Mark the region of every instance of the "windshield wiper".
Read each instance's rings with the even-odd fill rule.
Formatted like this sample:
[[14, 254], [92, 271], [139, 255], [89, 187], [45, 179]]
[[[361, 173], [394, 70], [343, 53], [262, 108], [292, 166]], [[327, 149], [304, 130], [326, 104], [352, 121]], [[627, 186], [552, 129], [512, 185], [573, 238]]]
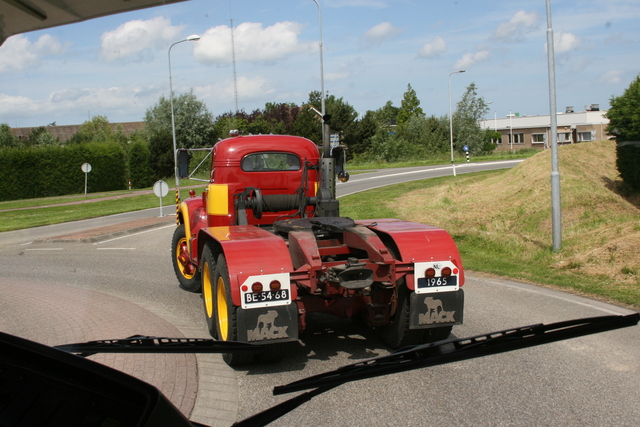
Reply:
[[89, 341], [87, 342], [54, 346], [53, 348], [84, 357], [99, 353], [217, 353], [257, 353], [263, 350], [264, 346], [260, 345], [229, 341], [218, 341], [211, 339], [189, 338], [173, 338], [136, 335], [123, 339]]
[[381, 356], [341, 367], [336, 370], [313, 376], [282, 386], [274, 387], [273, 394], [278, 395], [299, 391], [313, 389], [235, 424], [242, 427], [266, 425], [320, 394], [331, 389], [348, 382], [416, 369], [439, 365], [511, 351], [602, 332], [637, 325], [640, 319], [640, 312], [624, 316], [605, 316], [572, 320], [545, 325], [539, 324], [500, 331], [468, 338], [445, 340], [427, 344], [404, 348], [385, 356]]

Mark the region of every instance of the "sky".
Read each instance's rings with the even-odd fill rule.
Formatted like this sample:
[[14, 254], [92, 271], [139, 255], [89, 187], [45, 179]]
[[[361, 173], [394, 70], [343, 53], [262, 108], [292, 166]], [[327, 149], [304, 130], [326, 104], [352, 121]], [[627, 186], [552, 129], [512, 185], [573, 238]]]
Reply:
[[[547, 25], [546, 0], [318, 0], [322, 16], [322, 35], [320, 39], [319, 9], [314, 0], [190, 0], [183, 3], [161, 6], [10, 37], [0, 48], [0, 122], [16, 127], [81, 124], [99, 114], [113, 123], [143, 120], [147, 110], [169, 95], [170, 75], [175, 95], [192, 91], [214, 116], [239, 109], [249, 113], [270, 103], [305, 104], [311, 91], [320, 90], [323, 79], [325, 91], [347, 102], [360, 114], [383, 107], [389, 101], [399, 107], [409, 84], [415, 91], [426, 115], [446, 116], [472, 82], [489, 106], [488, 118], [505, 117], [512, 112], [522, 115], [549, 114], [549, 85], [546, 47]], [[551, 0], [554, 39], [557, 111], [564, 111], [568, 105], [579, 111], [594, 103], [607, 110], [611, 96], [620, 96], [640, 71], [640, 2], [636, 0]], [[201, 39], [175, 44], [168, 53], [171, 45], [196, 33]], [[320, 40], [322, 45], [322, 76], [321, 80]], [[464, 73], [449, 74], [464, 69]]]

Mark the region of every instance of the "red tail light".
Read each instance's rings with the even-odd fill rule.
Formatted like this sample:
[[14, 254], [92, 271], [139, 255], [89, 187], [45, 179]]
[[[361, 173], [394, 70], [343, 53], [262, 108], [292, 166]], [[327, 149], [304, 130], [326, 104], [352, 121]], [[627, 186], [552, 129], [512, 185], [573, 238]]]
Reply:
[[452, 272], [452, 271], [450, 267], [444, 267], [442, 270], [442, 276], [445, 277], [450, 277]]
[[432, 278], [435, 276], [435, 272], [436, 273], [434, 268], [430, 267], [431, 268], [427, 268], [425, 272], [425, 277], [428, 278]]
[[272, 280], [274, 281], [271, 281], [269, 286], [271, 291], [277, 291], [281, 289], [281, 285], [280, 281], [276, 280]]
[[257, 293], [262, 292], [263, 288], [263, 287], [262, 283], [258, 282], [254, 282], [251, 287], [252, 291], [252, 292]]

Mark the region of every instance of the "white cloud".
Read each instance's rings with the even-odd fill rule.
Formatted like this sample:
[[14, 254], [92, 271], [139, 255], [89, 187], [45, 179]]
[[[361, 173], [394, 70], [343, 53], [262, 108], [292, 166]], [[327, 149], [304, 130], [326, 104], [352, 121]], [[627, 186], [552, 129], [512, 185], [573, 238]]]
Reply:
[[454, 65], [454, 69], [458, 70], [461, 69], [466, 69], [473, 65], [477, 63], [482, 62], [488, 59], [490, 55], [489, 51], [483, 50], [478, 52], [472, 53], [468, 53], [464, 54], [462, 58], [458, 59]]
[[171, 43], [176, 41], [179, 35], [182, 30], [183, 26], [171, 26], [168, 19], [162, 17], [158, 17], [148, 20], [135, 20], [127, 22], [121, 25], [113, 31], [105, 32], [101, 37], [101, 57], [108, 62], [133, 56], [143, 60], [152, 60], [154, 50], [165, 49]]
[[366, 31], [361, 37], [361, 45], [366, 47], [369, 46], [377, 46], [390, 39], [396, 35], [401, 33], [402, 31], [388, 22], [383, 22]]
[[18, 119], [23, 120], [31, 116], [45, 116], [50, 117], [44, 120], [49, 122], [53, 119], [67, 115], [73, 115], [80, 111], [103, 111], [116, 110], [124, 114], [139, 114], [143, 107], [150, 105], [157, 99], [157, 95], [143, 100], [138, 99], [136, 87], [114, 87], [110, 88], [87, 88], [83, 89], [71, 88], [52, 93], [46, 99], [34, 99], [23, 96], [13, 96], [0, 94], [0, 116], [9, 117], [15, 116], [16, 111], [20, 112]]
[[0, 93], [0, 116], [6, 117], [15, 114], [16, 111], [20, 111], [22, 115], [23, 114], [27, 114], [35, 112], [38, 110], [37, 106], [35, 102], [29, 98], [24, 96], [13, 96]]
[[[244, 101], [255, 99], [274, 94], [276, 90], [267, 79], [261, 76], [251, 77], [241, 76], [237, 78], [238, 94], [239, 100]], [[235, 89], [233, 81], [227, 80], [218, 82], [212, 85], [198, 87], [194, 88], [194, 93], [200, 98], [218, 100], [220, 99], [225, 100], [234, 99], [235, 95]]]
[[598, 80], [600, 83], [607, 84], [617, 84], [621, 82], [622, 80], [622, 76], [626, 73], [622, 70], [611, 70], [601, 76]]
[[[279, 60], [293, 54], [316, 51], [318, 47], [315, 42], [301, 43], [298, 39], [304, 25], [294, 22], [287, 21], [277, 23], [264, 29], [260, 23], [242, 23], [233, 29], [235, 57], [237, 61], [250, 61], [254, 62]], [[217, 26], [206, 31], [194, 48], [194, 55], [197, 61], [204, 63], [232, 63], [231, 30], [229, 26]]]
[[350, 74], [348, 71], [344, 71], [340, 72], [330, 73], [325, 73], [324, 76], [324, 80], [328, 82], [335, 81], [345, 80], [345, 79], [349, 78]]
[[432, 58], [437, 56], [446, 50], [446, 41], [441, 37], [439, 36], [434, 38], [431, 42], [424, 44], [418, 52], [418, 56], [426, 58]]
[[[563, 53], [568, 52], [577, 48], [581, 43], [580, 39], [575, 35], [571, 33], [559, 32], [554, 33], [554, 49], [555, 53]], [[545, 44], [545, 52], [546, 50], [546, 42]]]
[[540, 17], [537, 12], [528, 13], [521, 10], [516, 13], [508, 22], [499, 24], [492, 34], [492, 39], [508, 42], [515, 42], [524, 40], [524, 35], [537, 29], [540, 19]]
[[55, 38], [46, 33], [38, 38], [37, 42], [31, 43], [25, 35], [19, 35], [11, 37], [0, 47], [0, 73], [11, 69], [20, 70], [40, 65], [42, 57], [57, 55], [64, 53], [69, 45], [63, 45]]

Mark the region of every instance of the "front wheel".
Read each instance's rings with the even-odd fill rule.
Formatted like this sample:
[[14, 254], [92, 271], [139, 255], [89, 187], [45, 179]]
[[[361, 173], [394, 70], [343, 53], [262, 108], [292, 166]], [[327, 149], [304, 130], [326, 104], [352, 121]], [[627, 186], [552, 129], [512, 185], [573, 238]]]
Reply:
[[191, 257], [188, 251], [188, 244], [186, 236], [184, 224], [180, 224], [174, 231], [172, 239], [172, 262], [175, 273], [179, 283], [180, 288], [190, 292], [201, 292], [201, 283], [200, 274], [197, 268], [191, 261]]

